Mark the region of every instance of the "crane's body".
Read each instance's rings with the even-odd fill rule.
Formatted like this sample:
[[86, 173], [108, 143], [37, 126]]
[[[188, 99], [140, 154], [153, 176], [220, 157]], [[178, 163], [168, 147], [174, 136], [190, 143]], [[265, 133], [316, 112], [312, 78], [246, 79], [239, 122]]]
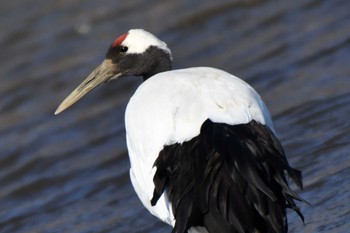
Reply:
[[151, 206], [150, 200], [153, 196], [154, 187], [153, 178], [155, 171], [154, 163], [164, 146], [188, 141], [199, 135], [202, 124], [208, 119], [217, 123], [226, 123], [231, 125], [244, 124], [254, 120], [263, 124], [267, 123], [272, 129], [271, 118], [265, 105], [257, 93], [246, 83], [240, 79], [221, 70], [205, 67], [198, 67], [159, 73], [142, 84], [130, 100], [125, 114], [128, 149], [131, 165], [131, 172], [132, 182], [141, 200], [148, 210], [161, 219], [171, 224], [174, 220], [171, 209], [166, 199], [162, 198], [155, 206]]
[[56, 113], [63, 111], [100, 83], [123, 76], [132, 75], [142, 75], [145, 81], [137, 90], [129, 102], [125, 116], [128, 148], [131, 166], [130, 173], [131, 180], [137, 194], [144, 205], [152, 214], [174, 227], [173, 233], [196, 232], [222, 233], [237, 232], [283, 233], [287, 231], [286, 208], [292, 208], [302, 217], [293, 199], [302, 200], [288, 185], [286, 175], [290, 176], [298, 186], [302, 188], [301, 175], [299, 171], [290, 167], [279, 142], [275, 135], [269, 111], [255, 90], [244, 81], [224, 71], [207, 67], [200, 67], [177, 70], [170, 70], [172, 59], [171, 54], [165, 43], [144, 30], [136, 29], [124, 34], [116, 39], [108, 50], [105, 61], [92, 72], [89, 76], [59, 107]]

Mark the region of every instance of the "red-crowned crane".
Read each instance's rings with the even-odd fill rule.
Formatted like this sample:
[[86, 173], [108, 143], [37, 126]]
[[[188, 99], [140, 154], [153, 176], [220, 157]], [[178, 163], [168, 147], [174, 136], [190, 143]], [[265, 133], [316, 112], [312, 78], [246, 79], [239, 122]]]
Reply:
[[172, 55], [166, 44], [150, 33], [141, 29], [133, 29], [117, 38], [109, 48], [105, 59], [61, 104], [56, 111], [55, 115], [69, 107], [101, 83], [124, 76], [142, 76], [144, 80], [130, 100], [126, 109], [125, 118], [128, 150], [131, 164], [130, 175], [133, 186], [142, 203], [152, 214], [174, 227], [172, 233], [198, 232], [221, 233], [279, 233], [288, 231], [286, 208], [292, 208], [303, 219], [302, 215], [294, 200], [303, 201], [288, 185], [287, 178], [292, 178], [298, 187], [302, 188], [301, 172], [289, 166], [281, 145], [275, 134], [268, 109], [256, 91], [244, 81], [222, 70], [206, 67], [200, 67], [172, 70]]

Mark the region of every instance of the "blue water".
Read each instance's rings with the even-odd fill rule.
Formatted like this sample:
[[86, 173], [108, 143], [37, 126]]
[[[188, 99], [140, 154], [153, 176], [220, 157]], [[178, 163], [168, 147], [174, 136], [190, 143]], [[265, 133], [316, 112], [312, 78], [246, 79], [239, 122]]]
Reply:
[[129, 163], [127, 155], [124, 125], [124, 111], [128, 100], [141, 82], [140, 78], [127, 78], [101, 86], [68, 111], [54, 117], [53, 112], [66, 95], [79, 84], [102, 59], [108, 47], [115, 37], [132, 28], [144, 28], [156, 34], [167, 43], [173, 52], [174, 66], [178, 68], [197, 66], [212, 66], [226, 70], [246, 80], [260, 93], [271, 111], [278, 135], [285, 148], [291, 165], [303, 171], [305, 188], [299, 193], [313, 205], [300, 204], [305, 218], [305, 226], [292, 211], [289, 215], [290, 232], [319, 232], [348, 233], [350, 228], [350, 158], [349, 154], [350, 110], [350, 2], [346, 0], [264, 1], [255, 0], [249, 1], [183, 1], [124, 1], [98, 0], [81, 1], [23, 1], [14, 0], [0, 2], [0, 140], [0, 232], [129, 232], [171, 232], [170, 228], [149, 214], [137, 198], [128, 176]]

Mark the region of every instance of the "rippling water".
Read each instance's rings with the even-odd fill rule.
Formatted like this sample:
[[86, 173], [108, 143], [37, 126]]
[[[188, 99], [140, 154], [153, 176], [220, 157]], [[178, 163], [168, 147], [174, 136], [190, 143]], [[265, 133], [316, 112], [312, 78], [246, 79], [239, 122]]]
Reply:
[[304, 225], [293, 212], [289, 214], [290, 232], [350, 232], [350, 158], [349, 154], [350, 108], [350, 1], [345, 0], [265, 1], [200, 1], [140, 1], [83, 0], [69, 1], [25, 1], [14, 0], [0, 2], [0, 80], [0, 232], [170, 232], [170, 228], [151, 216], [142, 206], [133, 190], [128, 177], [129, 162], [127, 156], [123, 114], [128, 100], [140, 83], [140, 78], [127, 78], [101, 86], [68, 111], [58, 116], [52, 114], [64, 97], [83, 80], [86, 76], [103, 58], [107, 48], [116, 36], [132, 28], [144, 28], [153, 32], [166, 41], [172, 50], [176, 68], [195, 66], [214, 66], [228, 71], [246, 80], [259, 91], [272, 112], [276, 129], [288, 155], [291, 164], [303, 171], [305, 187], [301, 194], [312, 206], [300, 204], [306, 220]]

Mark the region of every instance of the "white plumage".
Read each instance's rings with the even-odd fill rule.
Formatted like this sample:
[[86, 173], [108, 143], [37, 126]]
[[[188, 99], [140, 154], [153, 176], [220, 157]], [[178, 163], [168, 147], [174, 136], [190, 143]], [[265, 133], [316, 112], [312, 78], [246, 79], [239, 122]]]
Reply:
[[154, 187], [153, 180], [155, 169], [152, 165], [165, 145], [169, 145], [190, 140], [199, 134], [201, 126], [207, 118], [218, 123], [226, 123], [232, 125], [247, 123], [254, 120], [273, 128], [269, 112], [257, 92], [244, 81], [226, 72], [217, 69], [206, 67], [198, 67], [159, 73], [143, 83], [129, 101], [125, 116], [128, 148], [131, 165], [130, 171], [133, 185], [139, 197], [150, 212], [164, 221], [172, 225], [174, 220], [171, 209], [166, 197], [159, 200], [156, 206], [152, 206], [148, 200], [152, 199]]
[[122, 41], [122, 45], [127, 47], [129, 48], [127, 52], [129, 54], [141, 54], [145, 52], [150, 46], [156, 46], [171, 55], [170, 49], [168, 48], [166, 43], [160, 40], [152, 34], [144, 30], [140, 29], [131, 29], [127, 34], [129, 35]]
[[56, 114], [66, 109], [99, 84], [121, 76], [140, 75], [145, 79], [129, 102], [125, 116], [128, 149], [131, 164], [130, 175], [135, 191], [145, 207], [154, 215], [174, 227], [173, 233], [218, 232], [226, 233], [233, 232], [276, 232], [287, 232], [286, 208], [292, 208], [302, 217], [300, 212], [293, 199], [303, 200], [290, 189], [285, 176], [286, 172], [302, 188], [301, 175], [299, 171], [289, 166], [280, 143], [275, 136], [270, 114], [257, 92], [244, 81], [222, 70], [206, 67], [171, 70], [172, 57], [167, 45], [152, 34], [141, 29], [133, 29], [119, 37], [113, 42], [107, 53], [105, 61], [92, 72], [62, 103], [57, 110]]

